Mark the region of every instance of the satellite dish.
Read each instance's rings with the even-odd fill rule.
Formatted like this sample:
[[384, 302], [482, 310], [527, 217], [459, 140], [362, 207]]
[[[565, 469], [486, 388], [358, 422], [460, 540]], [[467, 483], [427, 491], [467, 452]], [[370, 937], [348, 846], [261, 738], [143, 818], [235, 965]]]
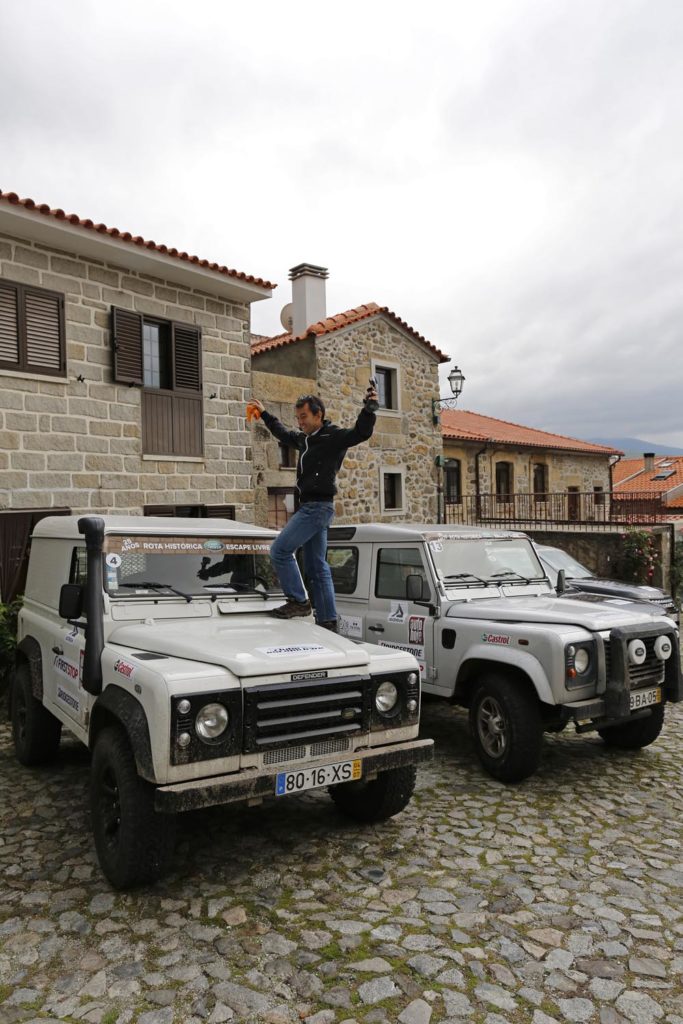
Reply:
[[282, 325], [286, 331], [291, 332], [293, 324], [293, 304], [288, 302], [282, 309], [280, 315], [280, 320]]

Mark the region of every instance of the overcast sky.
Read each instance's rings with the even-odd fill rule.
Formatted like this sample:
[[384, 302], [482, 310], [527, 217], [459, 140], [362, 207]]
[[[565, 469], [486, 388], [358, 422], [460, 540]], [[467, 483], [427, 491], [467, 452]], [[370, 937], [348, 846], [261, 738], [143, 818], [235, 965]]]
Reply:
[[278, 282], [274, 299], [252, 306], [255, 333], [279, 333], [279, 310], [290, 299], [287, 270], [303, 260], [329, 267], [328, 313], [373, 301], [386, 305], [458, 363], [467, 379], [459, 407], [582, 438], [629, 435], [683, 447], [683, 9], [682, 0], [495, 0], [316, 2], [189, 0], [0, 0], [0, 187]]

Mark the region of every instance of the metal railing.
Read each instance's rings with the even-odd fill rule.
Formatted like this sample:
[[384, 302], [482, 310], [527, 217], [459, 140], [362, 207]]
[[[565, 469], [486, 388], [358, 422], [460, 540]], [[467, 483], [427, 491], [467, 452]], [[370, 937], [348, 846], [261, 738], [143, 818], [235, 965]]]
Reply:
[[572, 491], [541, 494], [523, 494], [501, 495], [495, 494], [465, 495], [458, 501], [449, 501], [447, 495], [444, 502], [444, 521], [449, 524], [476, 525], [480, 524], [501, 525], [533, 524], [542, 526], [568, 524], [575, 527], [595, 529], [603, 526], [655, 523], [661, 522], [667, 517], [667, 509], [659, 492], [620, 492], [616, 494]]

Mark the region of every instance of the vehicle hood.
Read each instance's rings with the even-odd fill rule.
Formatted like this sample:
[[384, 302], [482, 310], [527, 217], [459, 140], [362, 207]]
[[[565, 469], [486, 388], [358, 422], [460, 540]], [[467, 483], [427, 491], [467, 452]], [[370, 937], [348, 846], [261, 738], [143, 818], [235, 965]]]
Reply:
[[346, 669], [352, 672], [365, 671], [370, 661], [368, 650], [341, 636], [303, 620], [280, 621], [260, 615], [240, 615], [238, 622], [233, 615], [220, 620], [215, 618], [184, 621], [168, 620], [144, 624], [136, 623], [117, 627], [108, 635], [108, 642], [141, 651], [223, 666], [239, 677], [246, 677], [325, 669]]
[[567, 578], [566, 582], [568, 587], [572, 587], [582, 591], [605, 594], [612, 596], [642, 601], [660, 601], [666, 598], [673, 604], [673, 599], [662, 590], [654, 586], [631, 584], [604, 578], [591, 577], [584, 579], [577, 579]]
[[595, 631], [605, 630], [642, 623], [652, 625], [659, 621], [666, 630], [672, 628], [672, 623], [656, 610], [647, 611], [643, 605], [632, 605], [617, 608], [613, 603], [591, 601], [592, 595], [577, 595], [570, 597], [553, 596], [485, 598], [462, 602], [453, 602], [446, 613], [447, 617], [474, 619], [486, 619], [501, 622], [521, 622], [560, 625], [577, 625]]

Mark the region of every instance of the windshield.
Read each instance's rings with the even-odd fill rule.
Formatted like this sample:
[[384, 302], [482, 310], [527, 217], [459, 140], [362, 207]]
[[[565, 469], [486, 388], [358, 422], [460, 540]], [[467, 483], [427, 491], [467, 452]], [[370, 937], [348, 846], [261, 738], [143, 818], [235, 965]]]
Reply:
[[192, 536], [110, 536], [104, 538], [104, 587], [111, 597], [122, 598], [141, 595], [168, 596], [179, 594], [187, 598], [200, 595], [224, 595], [247, 593], [266, 593], [280, 589], [269, 559], [270, 538], [226, 537], [208, 538]]
[[568, 578], [579, 579], [591, 578], [593, 573], [561, 549], [542, 547], [538, 550], [542, 560], [548, 563], [551, 568], [557, 573], [560, 570], [564, 569]]
[[447, 587], [470, 586], [482, 583], [489, 585], [523, 583], [545, 579], [545, 573], [528, 538], [491, 538], [453, 539], [443, 536], [428, 538], [429, 546], [438, 575]]

